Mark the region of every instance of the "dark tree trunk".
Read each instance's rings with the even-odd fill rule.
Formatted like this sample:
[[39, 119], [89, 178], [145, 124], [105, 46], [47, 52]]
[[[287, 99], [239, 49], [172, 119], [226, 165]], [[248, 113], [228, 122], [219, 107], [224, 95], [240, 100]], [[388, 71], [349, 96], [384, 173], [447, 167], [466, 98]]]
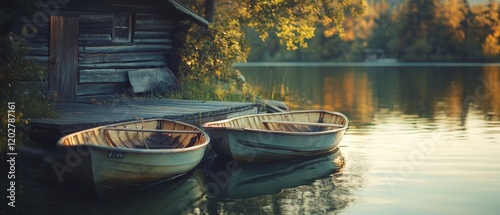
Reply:
[[204, 5], [205, 11], [205, 19], [210, 23], [214, 21], [215, 15], [216, 0], [206, 0]]

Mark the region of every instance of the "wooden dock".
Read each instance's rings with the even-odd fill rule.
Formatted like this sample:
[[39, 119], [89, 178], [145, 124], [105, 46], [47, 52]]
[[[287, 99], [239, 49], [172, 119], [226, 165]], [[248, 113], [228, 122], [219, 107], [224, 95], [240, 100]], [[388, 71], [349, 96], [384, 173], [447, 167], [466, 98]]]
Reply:
[[184, 100], [150, 99], [124, 99], [112, 103], [102, 104], [72, 103], [65, 103], [57, 104], [55, 110], [59, 117], [52, 119], [30, 119], [31, 130], [30, 137], [32, 141], [41, 143], [45, 145], [53, 145], [62, 136], [73, 132], [97, 126], [116, 123], [133, 120], [139, 118], [147, 119], [156, 118], [163, 118], [176, 120], [186, 122], [200, 127], [204, 122], [219, 120], [227, 118], [250, 114], [257, 113], [260, 106], [256, 103], [244, 102], [227, 102]]

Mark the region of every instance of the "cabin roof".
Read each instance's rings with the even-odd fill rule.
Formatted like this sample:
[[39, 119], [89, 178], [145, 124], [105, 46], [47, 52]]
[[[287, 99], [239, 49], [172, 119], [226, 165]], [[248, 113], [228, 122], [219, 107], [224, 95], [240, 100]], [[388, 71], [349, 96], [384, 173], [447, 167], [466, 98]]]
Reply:
[[163, 3], [167, 3], [174, 7], [176, 10], [184, 14], [190, 18], [193, 21], [203, 26], [208, 26], [209, 22], [197, 14], [192, 11], [183, 4], [177, 0], [159, 0]]

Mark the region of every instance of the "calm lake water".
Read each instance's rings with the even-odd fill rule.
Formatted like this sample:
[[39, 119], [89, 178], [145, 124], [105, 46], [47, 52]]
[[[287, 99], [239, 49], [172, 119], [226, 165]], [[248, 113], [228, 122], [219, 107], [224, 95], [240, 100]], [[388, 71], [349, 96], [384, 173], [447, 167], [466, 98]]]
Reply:
[[[299, 109], [327, 109], [344, 113], [352, 120], [339, 149], [345, 160], [345, 165], [341, 172], [325, 178], [319, 178], [308, 185], [286, 189], [268, 199], [276, 199], [273, 205], [277, 212], [360, 214], [499, 214], [500, 207], [500, 66], [466, 64], [455, 66], [444, 64], [403, 64], [358, 66], [346, 64], [335, 66], [302, 66], [291, 64], [284, 64], [279, 66], [261, 65], [238, 67], [249, 82], [258, 83], [266, 89], [282, 89], [275, 87], [283, 85], [283, 91], [298, 99], [295, 103]], [[263, 211], [264, 205], [257, 210]], [[317, 184], [323, 185], [319, 190]]]
[[19, 198], [19, 212], [25, 214], [269, 214], [498, 214], [500, 207], [500, 65], [396, 64], [387, 65], [379, 64], [364, 65], [348, 64], [323, 65], [281, 64], [249, 64], [236, 67], [245, 75], [246, 80], [278, 94], [286, 94], [295, 109], [323, 109], [341, 112], [347, 115], [351, 121], [339, 150], [332, 154], [304, 160], [289, 161], [267, 164], [238, 164], [239, 170], [231, 174], [226, 171], [227, 161], [217, 160], [210, 166], [208, 161], [195, 171], [171, 183], [148, 190], [129, 193], [118, 193], [99, 199], [89, 198], [70, 186], [64, 186], [54, 181], [49, 164], [36, 161], [27, 165], [23, 171], [23, 192]]

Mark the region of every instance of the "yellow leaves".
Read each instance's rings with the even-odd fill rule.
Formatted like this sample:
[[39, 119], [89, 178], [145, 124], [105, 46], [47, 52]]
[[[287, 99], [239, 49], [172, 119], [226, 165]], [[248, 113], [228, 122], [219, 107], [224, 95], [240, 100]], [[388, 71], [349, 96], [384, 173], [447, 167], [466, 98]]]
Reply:
[[338, 33], [338, 31], [336, 27], [329, 27], [332, 26], [336, 26], [333, 23], [333, 19], [330, 17], [324, 17], [321, 22], [322, 22], [322, 25], [325, 26], [324, 32], [324, 36], [327, 37], [331, 37], [337, 33]]
[[315, 29], [314, 21], [303, 19], [295, 19], [288, 17], [280, 17], [278, 20], [278, 24], [276, 27], [277, 31], [276, 35], [280, 38], [280, 43], [285, 44], [288, 50], [296, 50], [299, 46], [307, 49], [307, 44], [306, 40], [314, 37], [314, 33]]
[[466, 9], [465, 6], [461, 0], [448, 0], [442, 4], [442, 9], [440, 14], [442, 17], [444, 22], [451, 26], [452, 28], [456, 28], [459, 27], [460, 23], [465, 17], [464, 13], [462, 11]]
[[268, 36], [268, 32], [266, 30], [264, 33], [263, 31], [260, 35], [259, 33], [259, 38], [263, 41], [265, 41], [266, 40]]
[[463, 29], [461, 29], [461, 22], [465, 19], [465, 15], [463, 11], [465, 11], [466, 7], [462, 0], [449, 0], [443, 3], [439, 6], [441, 7], [439, 15], [444, 25], [448, 26], [450, 29], [453, 37], [456, 41], [461, 42], [464, 40], [465, 36]]
[[247, 26], [255, 29], [259, 34], [260, 39], [265, 40], [269, 37], [269, 32], [275, 32], [279, 39], [281, 44], [285, 44], [288, 50], [295, 50], [299, 47], [307, 47], [307, 40], [313, 38], [317, 23], [324, 25], [327, 30], [324, 35], [329, 37], [335, 34], [342, 34], [342, 23], [344, 19], [345, 11], [350, 11], [355, 14], [361, 13], [365, 10], [363, 2], [351, 0], [333, 1], [310, 1], [270, 0], [268, 1], [241, 1], [241, 5], [246, 9], [244, 11], [253, 15], [245, 22]]
[[484, 55], [489, 56], [496, 56], [500, 55], [500, 23], [497, 23], [494, 28], [496, 30], [495, 31], [488, 35], [482, 45], [482, 51]]
[[327, 28], [329, 29], [325, 29], [324, 32], [324, 36], [327, 37], [331, 37], [337, 33], [338, 33], [336, 28]]
[[237, 13], [239, 17], [237, 18], [244, 19], [248, 19], [252, 17], [250, 16], [252, 16], [250, 12], [246, 6], [242, 6], [240, 7], [236, 7], [236, 15]]
[[[268, 38], [270, 33], [276, 33], [282, 44], [286, 45], [287, 49], [292, 50], [308, 46], [308, 40], [314, 37], [317, 24], [323, 24], [326, 28], [325, 35], [343, 34], [342, 25], [346, 11], [353, 11], [357, 13], [362, 9], [356, 0], [327, 1], [317, 0], [304, 1], [300, 0], [243, 0], [239, 1], [225, 0], [218, 0], [214, 22], [210, 24], [207, 30], [203, 30], [195, 26], [189, 32], [181, 54], [183, 63], [180, 68], [181, 72], [186, 76], [202, 79], [206, 77], [214, 77], [218, 79], [225, 79], [232, 70], [232, 63], [237, 62], [245, 62], [250, 50], [245, 38], [244, 28], [250, 27], [255, 29], [263, 41]], [[192, 7], [199, 13], [203, 13], [203, 0], [195, 0]]]
[[489, 56], [496, 56], [500, 54], [500, 45], [498, 44], [499, 40], [499, 38], [494, 36], [495, 35], [491, 34], [489, 35], [488, 35], [485, 41], [482, 45], [482, 50], [484, 55]]

